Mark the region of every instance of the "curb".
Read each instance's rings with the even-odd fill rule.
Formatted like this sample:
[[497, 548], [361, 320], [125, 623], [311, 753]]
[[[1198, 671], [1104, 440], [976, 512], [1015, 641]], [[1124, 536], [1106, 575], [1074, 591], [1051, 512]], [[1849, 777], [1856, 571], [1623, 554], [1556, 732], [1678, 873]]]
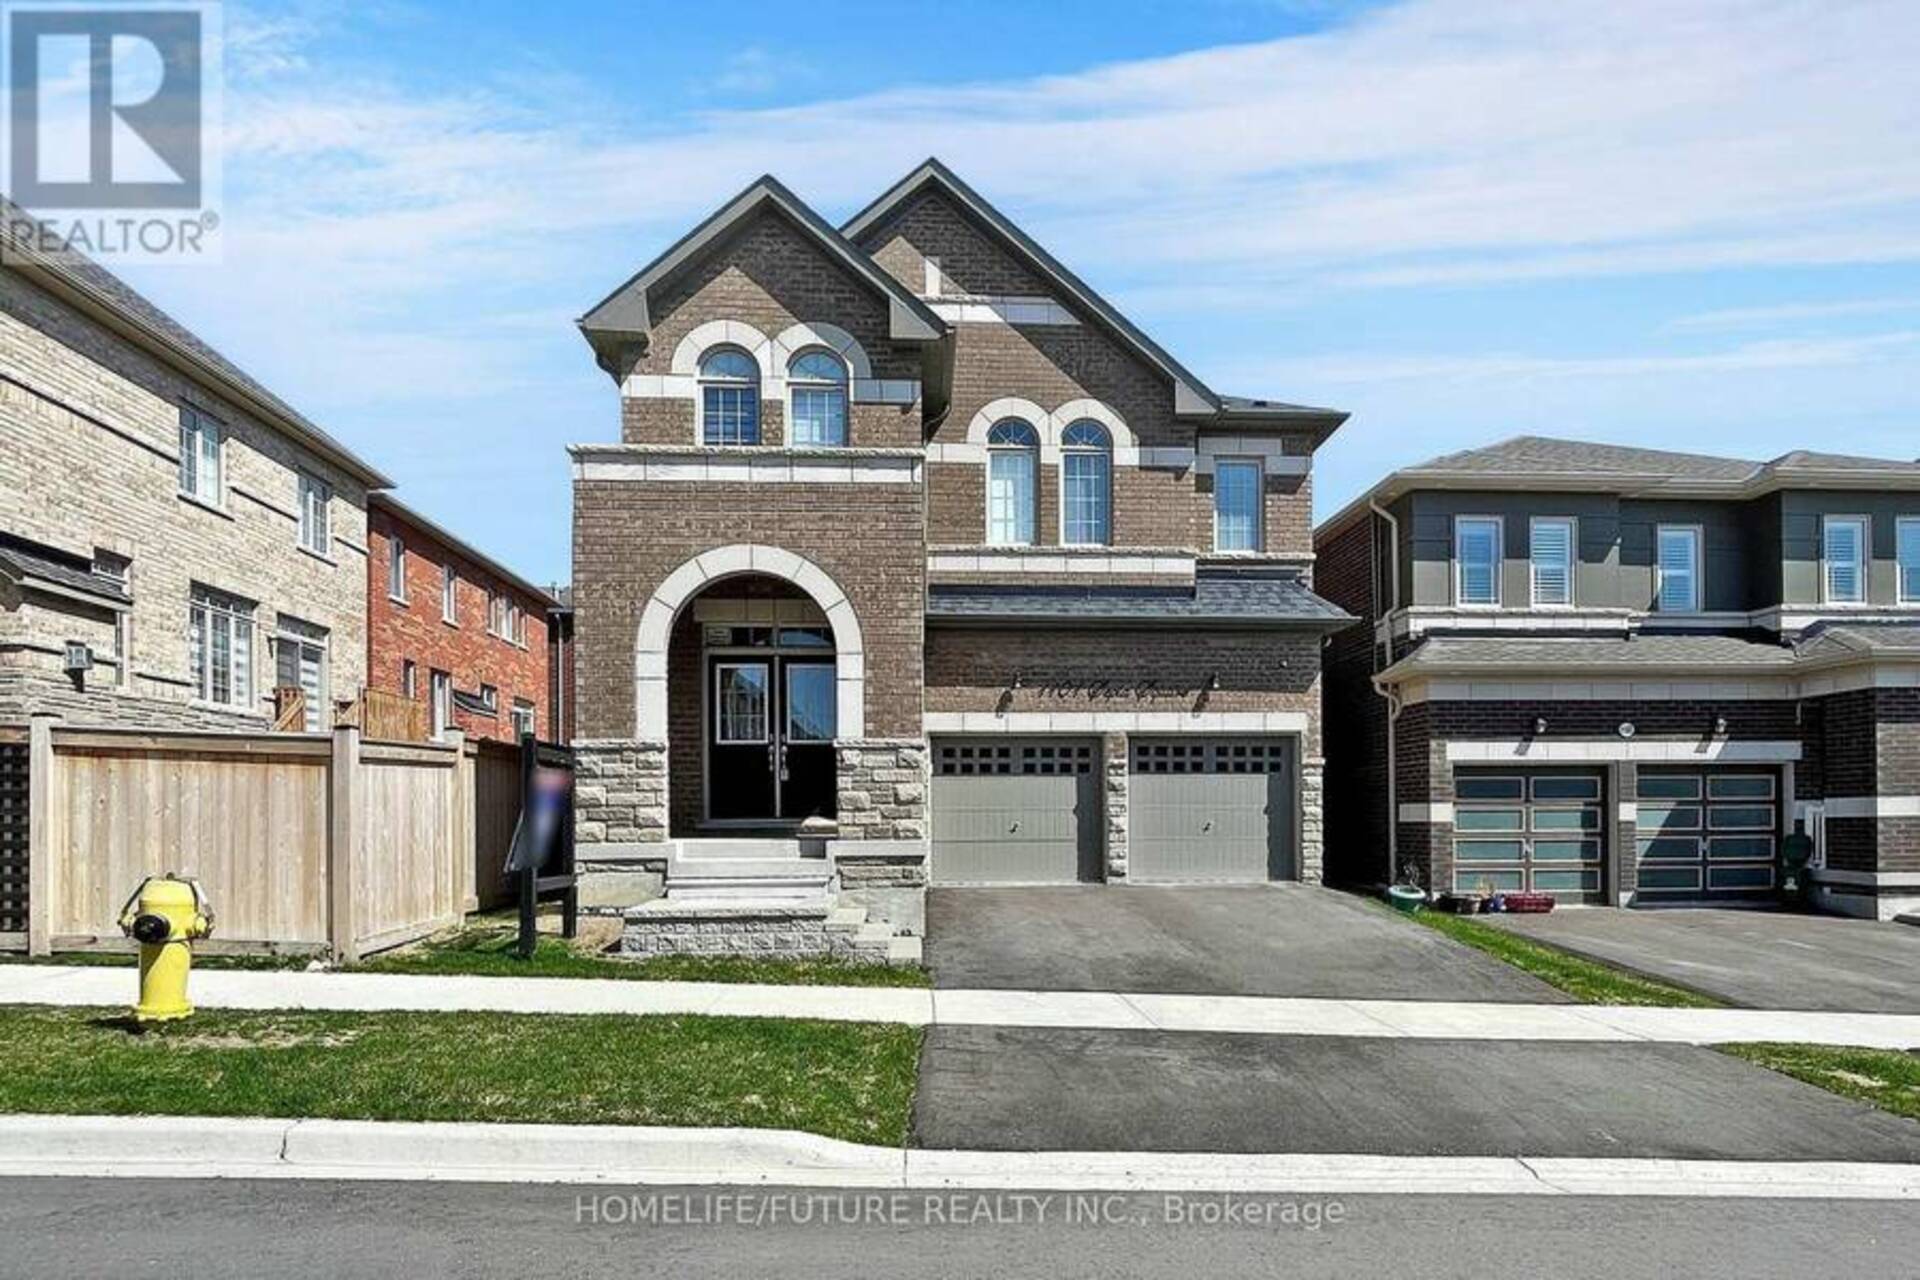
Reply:
[[0, 1119], [0, 1176], [297, 1179], [656, 1185], [752, 1185], [910, 1190], [1023, 1190], [1320, 1194], [1473, 1195], [1920, 1200], [1920, 1164], [1282, 1154], [1017, 1152], [898, 1150], [779, 1130], [207, 1118], [12, 1115]]

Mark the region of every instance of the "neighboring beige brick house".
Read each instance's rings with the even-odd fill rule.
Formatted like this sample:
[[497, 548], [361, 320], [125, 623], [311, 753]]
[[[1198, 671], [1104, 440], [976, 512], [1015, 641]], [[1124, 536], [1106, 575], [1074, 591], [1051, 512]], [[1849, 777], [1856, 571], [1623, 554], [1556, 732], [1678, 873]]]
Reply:
[[75, 722], [159, 727], [264, 728], [277, 684], [301, 683], [310, 693], [309, 728], [331, 724], [326, 703], [353, 699], [366, 681], [367, 490], [391, 482], [96, 264], [77, 258], [48, 259], [11, 248], [0, 270], [0, 723], [51, 710]]
[[[1216, 394], [937, 161], [925, 163], [837, 230], [771, 177], [756, 182], [590, 311], [581, 327], [620, 392], [621, 444], [575, 446], [574, 572], [582, 857], [664, 876], [667, 898], [635, 913], [628, 939], [642, 949], [829, 946], [794, 920], [850, 899], [912, 933], [924, 883], [1318, 879], [1321, 867], [1319, 657], [1323, 637], [1350, 619], [1311, 591], [1311, 459], [1344, 413]], [[732, 938], [697, 919], [702, 908], [742, 923]]]

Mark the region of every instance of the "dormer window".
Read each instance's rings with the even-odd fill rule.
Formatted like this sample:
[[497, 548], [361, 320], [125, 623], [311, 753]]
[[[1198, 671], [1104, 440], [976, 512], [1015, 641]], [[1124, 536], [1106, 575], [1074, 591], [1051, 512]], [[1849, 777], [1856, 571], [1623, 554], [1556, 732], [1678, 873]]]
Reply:
[[789, 365], [789, 442], [794, 445], [840, 447], [848, 444], [847, 404], [847, 367], [838, 357], [824, 350], [816, 349], [798, 354]]
[[1104, 545], [1110, 541], [1111, 485], [1111, 437], [1104, 427], [1090, 419], [1070, 423], [1061, 436], [1061, 501], [1062, 543], [1066, 545]]
[[1035, 541], [1038, 437], [1034, 426], [1015, 418], [993, 425], [988, 436], [987, 530], [989, 543], [997, 545], [1030, 545]]
[[699, 368], [702, 443], [709, 446], [732, 445], [757, 445], [760, 441], [760, 392], [758, 363], [739, 348], [721, 347], [708, 352], [701, 361]]

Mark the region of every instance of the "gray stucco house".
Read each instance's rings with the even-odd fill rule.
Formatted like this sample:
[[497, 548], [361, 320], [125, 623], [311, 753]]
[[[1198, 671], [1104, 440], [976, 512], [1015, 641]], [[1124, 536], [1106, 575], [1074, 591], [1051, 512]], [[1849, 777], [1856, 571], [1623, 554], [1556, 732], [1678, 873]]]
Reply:
[[1326, 660], [1329, 878], [1360, 884], [1407, 878], [1437, 890], [1531, 889], [1595, 903], [1726, 902], [1772, 895], [1781, 839], [1800, 826], [1814, 838], [1818, 902], [1831, 910], [1886, 919], [1920, 907], [1920, 463], [1798, 451], [1763, 462], [1523, 436], [1393, 472], [1315, 531], [1318, 591], [1365, 623], [1333, 638]]

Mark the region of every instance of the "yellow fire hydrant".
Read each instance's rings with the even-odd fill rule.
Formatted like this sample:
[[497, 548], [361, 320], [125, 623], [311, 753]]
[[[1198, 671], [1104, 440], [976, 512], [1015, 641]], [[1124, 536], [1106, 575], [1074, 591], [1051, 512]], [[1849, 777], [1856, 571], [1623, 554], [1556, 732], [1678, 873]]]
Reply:
[[139, 1000], [131, 1013], [140, 1022], [172, 1020], [189, 1016], [194, 1010], [187, 997], [193, 940], [211, 935], [214, 915], [197, 880], [170, 873], [145, 879], [126, 903], [118, 921], [122, 930], [140, 943]]

